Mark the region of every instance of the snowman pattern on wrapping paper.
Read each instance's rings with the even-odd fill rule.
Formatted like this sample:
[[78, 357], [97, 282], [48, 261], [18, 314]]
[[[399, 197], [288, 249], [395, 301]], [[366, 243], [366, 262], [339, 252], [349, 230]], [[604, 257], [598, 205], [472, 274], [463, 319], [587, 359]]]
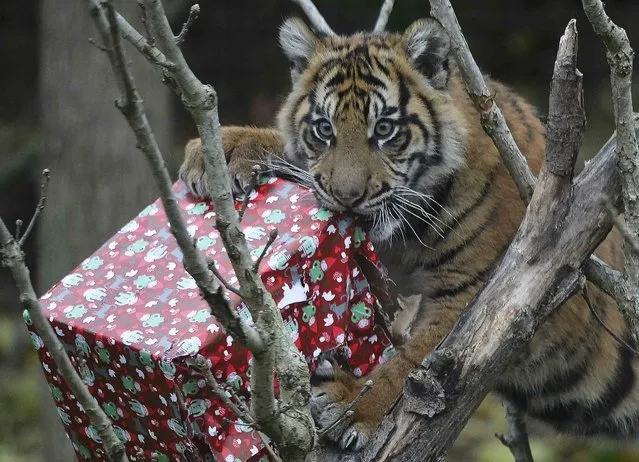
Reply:
[[[231, 376], [239, 392], [248, 397], [250, 357], [221, 327], [202, 302], [195, 282], [182, 268], [182, 256], [165, 224], [164, 211], [156, 204], [151, 204], [133, 220], [121, 228], [115, 236], [42, 298], [43, 305], [51, 313], [62, 313], [56, 330], [65, 344], [87, 363], [81, 370], [84, 381], [92, 386], [105, 412], [120, 423], [119, 436], [129, 444], [141, 447], [157, 445], [163, 454], [179, 451], [184, 427], [174, 394], [160, 391], [167, 390], [184, 375], [179, 366], [179, 357], [204, 352], [212, 360], [216, 377], [224, 383]], [[311, 364], [320, 351], [341, 346], [357, 374], [366, 374], [390, 345], [382, 331], [372, 324], [372, 313], [376, 303], [364, 277], [349, 257], [356, 247], [374, 263], [378, 263], [372, 249], [363, 232], [347, 217], [335, 217], [332, 212], [317, 207], [303, 188], [278, 179], [261, 179], [262, 189], [252, 193], [243, 222], [247, 245], [254, 261], [262, 254], [271, 229], [277, 227], [279, 236], [261, 261], [260, 270], [263, 280], [281, 311], [288, 332]], [[214, 396], [207, 396], [202, 386], [196, 394], [185, 395], [188, 417], [211, 442], [211, 447], [223, 458], [234, 457], [245, 460], [260, 453], [261, 442], [255, 434], [224, 424], [220, 416], [223, 408]], [[231, 272], [215, 224], [215, 213], [208, 202], [194, 202], [179, 183], [176, 191], [195, 245], [216, 263], [221, 273], [234, 285], [238, 282]], [[97, 453], [96, 436], [85, 417], [67, 404], [70, 394], [50, 364], [50, 358], [43, 357], [55, 400], [59, 398], [61, 418], [75, 428], [82, 422], [87, 430], [75, 442], [77, 454]], [[235, 298], [231, 298], [241, 317], [251, 322], [249, 310]], [[36, 348], [42, 349], [41, 340], [33, 333], [32, 338]]]

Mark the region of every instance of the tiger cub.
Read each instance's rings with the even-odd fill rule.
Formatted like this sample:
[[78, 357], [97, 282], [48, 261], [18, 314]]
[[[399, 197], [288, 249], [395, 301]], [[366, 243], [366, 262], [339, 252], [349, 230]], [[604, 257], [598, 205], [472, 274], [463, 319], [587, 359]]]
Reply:
[[[525, 208], [494, 146], [480, 126], [480, 120], [451, 61], [449, 39], [440, 25], [432, 19], [417, 20], [403, 34], [359, 33], [348, 36], [318, 36], [300, 20], [290, 19], [281, 26], [279, 42], [291, 63], [292, 89], [278, 114], [278, 130], [235, 127], [222, 127], [223, 144], [237, 188], [245, 186], [254, 163], [266, 164], [312, 187], [316, 198], [328, 209], [353, 212], [365, 222], [382, 260], [403, 297], [419, 297], [419, 312], [409, 340], [392, 359], [372, 371], [373, 388], [357, 405], [353, 416], [326, 436], [343, 449], [358, 450], [365, 446], [385, 413], [401, 391], [404, 379], [449, 331], [466, 305], [479, 291], [522, 220]], [[496, 384], [496, 391], [513, 401], [531, 416], [551, 424], [558, 430], [580, 435], [603, 434], [628, 437], [638, 432], [639, 388], [635, 386], [637, 360], [600, 327], [579, 294], [564, 304], [540, 329], [521, 358]], [[545, 130], [530, 106], [504, 85], [488, 81], [517, 142], [535, 173], [539, 171], [545, 147]], [[330, 377], [312, 389], [311, 410], [319, 427], [331, 424], [362, 388], [363, 380], [323, 363], [321, 372]], [[196, 196], [207, 196], [200, 140], [189, 141], [180, 176]], [[618, 335], [630, 339], [615, 303], [593, 287], [589, 290], [604, 322]], [[618, 249], [605, 242], [600, 250], [615, 264], [620, 257]]]

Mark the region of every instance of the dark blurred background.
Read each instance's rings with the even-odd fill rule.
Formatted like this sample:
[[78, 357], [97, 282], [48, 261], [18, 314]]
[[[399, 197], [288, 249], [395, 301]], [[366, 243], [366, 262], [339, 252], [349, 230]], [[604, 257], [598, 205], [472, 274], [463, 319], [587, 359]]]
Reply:
[[[115, 109], [112, 76], [102, 52], [87, 40], [96, 36], [84, 1], [0, 1], [0, 215], [11, 227], [17, 218], [28, 221], [37, 202], [40, 170], [48, 167], [52, 172], [47, 206], [25, 248], [39, 295], [64, 276], [156, 196], [149, 171], [121, 114]], [[484, 71], [516, 88], [545, 114], [548, 88], [559, 37], [570, 18], [577, 18], [580, 35], [579, 69], [583, 72], [589, 127], [581, 159], [591, 156], [614, 130], [605, 51], [587, 23], [578, 0], [458, 0], [453, 2], [463, 29], [477, 61]], [[219, 96], [222, 124], [271, 125], [278, 105], [289, 88], [288, 66], [276, 43], [277, 28], [284, 17], [302, 14], [289, 0], [228, 0], [201, 4], [202, 14], [189, 33], [184, 48], [188, 61], [200, 79], [215, 86]], [[73, 460], [43, 379], [21, 320], [21, 309], [8, 274], [0, 268], [0, 461], [66, 461]], [[173, 176], [179, 165], [185, 140], [195, 135], [195, 128], [176, 98], [165, 89], [141, 57], [128, 50], [153, 125]], [[503, 429], [502, 408], [494, 398], [481, 407], [450, 455], [450, 460], [481, 461], [513, 460], [492, 434]], [[639, 461], [639, 452], [610, 443], [588, 444], [558, 437], [540, 427], [532, 441], [536, 461]], [[345, 33], [373, 27], [381, 1], [315, 0], [334, 30]], [[639, 48], [639, 2], [635, 0], [610, 0], [605, 4], [611, 17], [627, 30], [633, 45]], [[427, 1], [398, 0], [388, 27], [399, 31], [429, 12]], [[189, 0], [164, 0], [176, 32], [188, 15]], [[120, 9], [138, 28], [140, 12], [134, 0], [116, 1]]]

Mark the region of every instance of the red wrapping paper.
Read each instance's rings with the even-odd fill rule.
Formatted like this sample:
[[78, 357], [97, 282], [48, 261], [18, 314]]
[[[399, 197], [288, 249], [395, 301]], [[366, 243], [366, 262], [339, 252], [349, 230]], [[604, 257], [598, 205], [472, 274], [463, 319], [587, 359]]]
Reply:
[[[199, 452], [204, 459], [231, 462], [268, 460], [263, 440], [252, 428], [244, 425], [211, 391], [200, 374], [189, 365], [196, 354], [205, 355], [218, 382], [232, 398], [250, 399], [250, 353], [232, 339], [210, 313], [192, 278], [183, 270], [181, 253], [171, 234], [160, 202], [156, 200], [71, 273], [40, 298], [42, 306], [74, 364], [102, 408], [110, 416], [131, 460], [150, 460], [154, 453], [159, 461], [186, 460], [189, 452]], [[373, 316], [379, 304], [354, 256], [358, 253], [382, 271], [372, 245], [354, 219], [319, 208], [309, 190], [281, 179], [265, 179], [251, 195], [242, 225], [254, 261], [265, 246], [270, 230], [276, 227], [280, 234], [260, 264], [261, 277], [281, 311], [287, 329], [312, 368], [320, 352], [338, 348], [356, 375], [363, 376], [393, 353], [389, 338]], [[107, 460], [95, 430], [58, 373], [52, 359], [24, 314], [62, 420], [80, 460]], [[212, 204], [192, 198], [180, 182], [173, 187], [198, 249], [217, 262], [219, 271], [232, 283], [236, 282], [216, 228]], [[231, 304], [247, 322], [252, 322], [247, 308], [233, 293], [228, 294]], [[176, 386], [181, 390], [185, 405], [180, 406]]]

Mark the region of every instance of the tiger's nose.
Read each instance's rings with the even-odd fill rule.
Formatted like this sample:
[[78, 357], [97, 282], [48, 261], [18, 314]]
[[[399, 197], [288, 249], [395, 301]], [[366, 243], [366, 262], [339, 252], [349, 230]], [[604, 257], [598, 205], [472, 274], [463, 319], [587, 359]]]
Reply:
[[342, 187], [338, 187], [333, 189], [333, 194], [336, 200], [342, 205], [348, 208], [353, 208], [364, 199], [365, 194], [365, 190], [363, 190], [349, 186], [344, 186]]

